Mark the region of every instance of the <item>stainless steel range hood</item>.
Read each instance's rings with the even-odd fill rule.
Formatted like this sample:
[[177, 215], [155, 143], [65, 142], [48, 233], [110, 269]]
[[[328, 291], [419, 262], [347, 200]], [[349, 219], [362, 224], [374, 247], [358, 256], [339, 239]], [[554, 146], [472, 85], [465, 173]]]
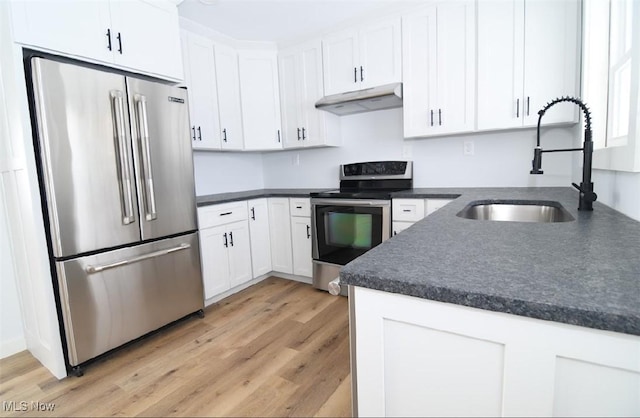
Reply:
[[316, 108], [330, 112], [340, 116], [385, 109], [396, 108], [402, 106], [402, 83], [394, 83], [362, 90], [326, 96], [319, 100], [315, 105]]

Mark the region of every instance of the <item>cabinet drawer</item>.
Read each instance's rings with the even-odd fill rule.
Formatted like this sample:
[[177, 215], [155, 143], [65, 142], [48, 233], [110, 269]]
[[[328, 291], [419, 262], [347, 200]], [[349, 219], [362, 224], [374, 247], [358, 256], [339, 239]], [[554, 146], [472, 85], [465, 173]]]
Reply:
[[310, 207], [310, 198], [290, 198], [290, 212], [291, 216], [296, 216], [309, 217], [311, 216]]
[[425, 216], [427, 216], [451, 202], [454, 199], [444, 199], [440, 198], [432, 199], [430, 198], [425, 200]]
[[409, 221], [414, 222], [423, 219], [425, 212], [424, 199], [394, 199], [392, 202], [392, 217], [393, 221]]
[[222, 225], [242, 220], [247, 220], [248, 216], [247, 205], [246, 201], [240, 201], [208, 206], [199, 208], [198, 210], [199, 225], [200, 229]]

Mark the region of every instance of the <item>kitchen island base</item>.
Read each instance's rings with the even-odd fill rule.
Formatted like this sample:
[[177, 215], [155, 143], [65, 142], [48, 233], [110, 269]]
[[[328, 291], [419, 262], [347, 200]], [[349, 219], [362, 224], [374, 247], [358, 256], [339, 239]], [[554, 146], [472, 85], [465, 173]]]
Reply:
[[352, 329], [355, 333], [354, 354], [356, 364], [354, 401], [358, 416], [640, 416], [640, 336], [631, 335], [495, 312], [353, 286], [349, 299]]

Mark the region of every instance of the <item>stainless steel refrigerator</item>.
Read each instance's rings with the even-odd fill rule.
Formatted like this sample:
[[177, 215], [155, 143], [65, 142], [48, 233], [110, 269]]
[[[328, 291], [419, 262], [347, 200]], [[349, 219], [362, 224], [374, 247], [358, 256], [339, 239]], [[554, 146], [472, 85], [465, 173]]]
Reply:
[[41, 57], [32, 57], [30, 61], [37, 154], [50, 253], [56, 276], [59, 306], [64, 326], [69, 366], [75, 367], [101, 354], [185, 316], [203, 309], [203, 287], [200, 267], [190, 131], [186, 91], [172, 86]]

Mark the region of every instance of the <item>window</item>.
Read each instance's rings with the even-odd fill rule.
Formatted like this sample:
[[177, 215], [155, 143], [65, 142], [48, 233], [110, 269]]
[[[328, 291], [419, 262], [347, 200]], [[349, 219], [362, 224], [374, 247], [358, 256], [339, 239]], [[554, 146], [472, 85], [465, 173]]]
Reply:
[[595, 143], [594, 168], [640, 172], [640, 90], [640, 2], [636, 0], [584, 0], [583, 98], [593, 112], [593, 138]]

